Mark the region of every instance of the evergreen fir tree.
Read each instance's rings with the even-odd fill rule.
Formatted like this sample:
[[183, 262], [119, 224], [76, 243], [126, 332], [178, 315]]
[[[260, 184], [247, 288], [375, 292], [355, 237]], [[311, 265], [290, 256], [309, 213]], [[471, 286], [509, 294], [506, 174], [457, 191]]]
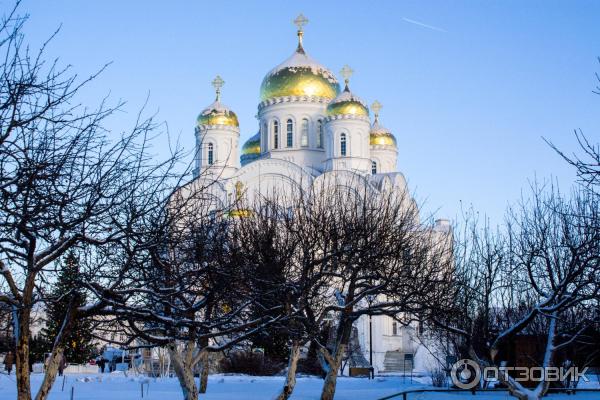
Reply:
[[[277, 312], [267, 312], [263, 309], [267, 308], [275, 307], [281, 304], [281, 300], [286, 297], [286, 287], [281, 283], [285, 282], [282, 271], [278, 269], [278, 263], [271, 263], [267, 261], [257, 269], [256, 273], [258, 278], [255, 289], [259, 294], [261, 301], [261, 307], [251, 306], [253, 318], [259, 318], [267, 316], [275, 317]], [[276, 324], [268, 327], [252, 337], [251, 341], [254, 348], [262, 348], [266, 357], [274, 361], [283, 362], [287, 360], [289, 353], [289, 345], [290, 337], [289, 333], [284, 326]], [[274, 287], [279, 287], [281, 290], [273, 290]]]
[[[84, 305], [86, 301], [85, 293], [77, 286], [77, 278], [79, 273], [79, 269], [77, 257], [71, 251], [66, 257], [59, 273], [57, 281], [51, 295], [52, 300], [47, 307], [47, 317], [46, 328], [41, 332], [49, 345], [48, 353], [52, 350], [52, 346], [57, 335], [61, 328], [70, 303], [72, 302], [72, 307], [79, 307]], [[68, 363], [86, 363], [92, 357], [95, 350], [92, 344], [91, 321], [88, 319], [76, 317], [71, 324], [68, 333], [64, 339], [65, 349], [64, 354]]]
[[31, 337], [29, 347], [29, 353], [30, 369], [34, 363], [45, 362], [47, 354], [52, 351], [53, 342], [49, 341], [47, 337], [42, 333]]

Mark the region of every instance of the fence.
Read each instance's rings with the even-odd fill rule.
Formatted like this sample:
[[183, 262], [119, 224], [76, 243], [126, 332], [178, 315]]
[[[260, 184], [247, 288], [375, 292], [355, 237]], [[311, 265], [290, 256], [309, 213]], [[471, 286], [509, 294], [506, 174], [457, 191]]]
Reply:
[[[436, 393], [471, 393], [475, 395], [480, 392], [506, 392], [508, 395], [508, 389], [479, 389], [474, 392], [469, 389], [414, 389], [400, 392], [378, 399], [379, 400], [399, 400], [400, 398], [403, 400], [410, 400], [410, 394], [421, 393], [429, 393], [427, 392]], [[572, 394], [579, 392], [595, 392], [600, 393], [600, 389], [588, 388], [575, 389], [555, 388], [550, 388], [548, 393], [560, 393], [562, 392]]]

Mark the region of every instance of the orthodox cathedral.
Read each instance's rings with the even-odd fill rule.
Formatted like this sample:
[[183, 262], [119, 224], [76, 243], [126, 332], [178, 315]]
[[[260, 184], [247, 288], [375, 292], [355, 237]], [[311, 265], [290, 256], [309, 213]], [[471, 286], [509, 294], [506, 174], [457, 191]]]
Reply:
[[[218, 76], [211, 82], [216, 91], [216, 100], [199, 114], [195, 130], [196, 144], [194, 176], [197, 182], [212, 176], [219, 177], [212, 189], [224, 207], [242, 194], [250, 198], [273, 189], [285, 191], [289, 188], [315, 185], [324, 180], [342, 185], [355, 185], [359, 182], [375, 192], [386, 190], [406, 191], [406, 182], [403, 174], [397, 171], [398, 143], [392, 132], [382, 125], [379, 118], [381, 104], [376, 101], [370, 107], [350, 89], [349, 80], [353, 72], [347, 65], [342, 69], [343, 87], [332, 72], [309, 55], [303, 45], [303, 26], [309, 21], [301, 15], [293, 21], [298, 28], [298, 44], [291, 56], [268, 72], [262, 81], [257, 116], [259, 123], [258, 132], [240, 147], [240, 129], [237, 115], [221, 101], [221, 91], [224, 81]], [[356, 323], [355, 341], [366, 361], [372, 355], [375, 373], [424, 370], [429, 356], [418, 337], [417, 327], [400, 327], [391, 317], [377, 316], [370, 320], [362, 316]], [[445, 232], [450, 228], [447, 220], [437, 220], [434, 230]]]

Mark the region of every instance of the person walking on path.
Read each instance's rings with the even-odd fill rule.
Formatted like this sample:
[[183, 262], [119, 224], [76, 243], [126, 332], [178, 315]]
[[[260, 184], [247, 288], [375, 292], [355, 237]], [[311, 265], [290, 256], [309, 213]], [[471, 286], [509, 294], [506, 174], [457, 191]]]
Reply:
[[59, 374], [59, 376], [63, 376], [64, 369], [65, 369], [67, 365], [66, 361], [66, 357], [62, 353], [58, 368]]
[[8, 373], [9, 376], [11, 373], [14, 362], [14, 356], [11, 350], [5, 356], [4, 361], [5, 369]]
[[106, 360], [102, 357], [101, 357], [98, 362], [98, 367], [99, 365], [102, 374], [104, 374], [106, 364]]

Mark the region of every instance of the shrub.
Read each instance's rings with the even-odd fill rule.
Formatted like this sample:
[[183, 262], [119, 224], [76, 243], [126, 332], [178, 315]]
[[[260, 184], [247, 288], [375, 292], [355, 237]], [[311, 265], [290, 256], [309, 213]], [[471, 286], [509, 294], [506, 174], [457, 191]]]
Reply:
[[325, 375], [320, 363], [316, 357], [308, 357], [306, 358], [301, 358], [298, 362], [297, 372], [299, 373], [324, 377]]
[[445, 387], [447, 382], [447, 375], [445, 370], [441, 368], [436, 368], [430, 371], [430, 373], [433, 387]]
[[277, 374], [285, 367], [284, 363], [275, 361], [261, 353], [258, 353], [238, 351], [239, 352], [232, 352], [221, 360], [220, 365], [221, 372], [228, 373], [239, 373], [257, 376], [268, 376]]

